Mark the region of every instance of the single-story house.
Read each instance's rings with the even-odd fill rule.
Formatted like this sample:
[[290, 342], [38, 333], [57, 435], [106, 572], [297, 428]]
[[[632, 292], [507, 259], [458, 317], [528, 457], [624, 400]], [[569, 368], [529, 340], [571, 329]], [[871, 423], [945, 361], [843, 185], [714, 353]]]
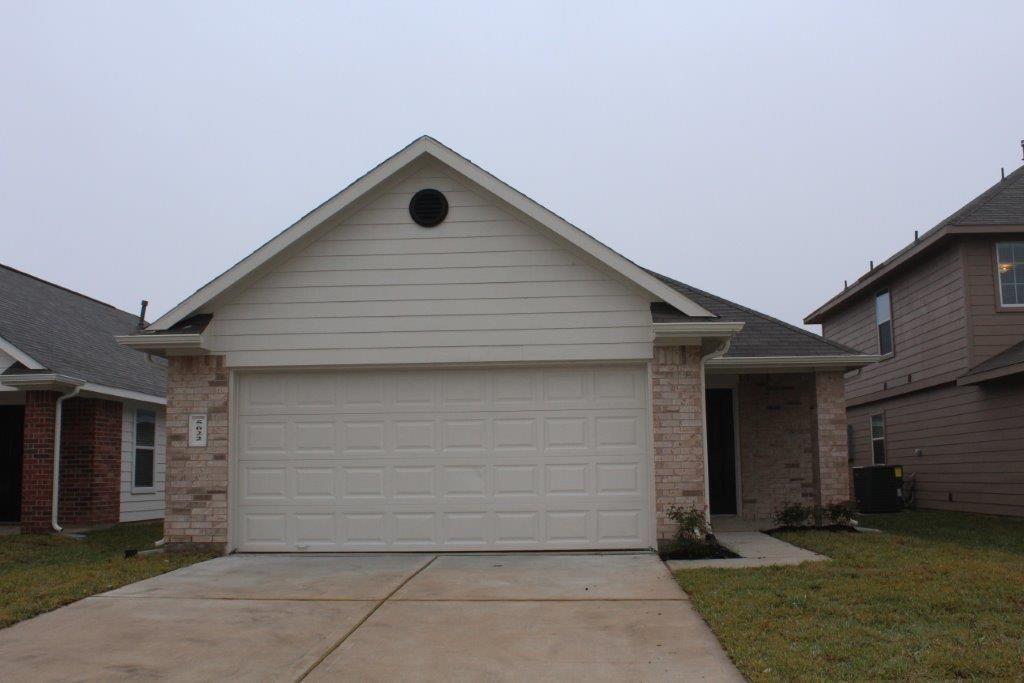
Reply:
[[138, 329], [140, 317], [6, 266], [0, 265], [0, 522], [19, 523], [22, 533], [39, 533], [62, 527], [85, 527], [163, 517], [164, 445], [166, 361], [119, 345], [113, 337]]
[[119, 337], [120, 343], [169, 358], [166, 542], [174, 548], [202, 544], [238, 551], [360, 551], [651, 548], [675, 532], [667, 511], [671, 505], [710, 507], [710, 513], [762, 520], [786, 502], [828, 503], [849, 499], [842, 373], [877, 359], [642, 268], [443, 145], [424, 136], [385, 161], [137, 333]]

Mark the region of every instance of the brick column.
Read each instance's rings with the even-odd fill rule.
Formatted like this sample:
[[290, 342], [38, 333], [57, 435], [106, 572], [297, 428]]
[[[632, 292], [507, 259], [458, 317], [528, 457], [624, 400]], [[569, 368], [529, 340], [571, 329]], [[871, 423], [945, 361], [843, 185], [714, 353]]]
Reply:
[[655, 346], [652, 367], [652, 411], [654, 434], [654, 467], [656, 498], [657, 539], [661, 541], [671, 539], [676, 531], [676, 525], [667, 518], [667, 510], [672, 505], [705, 507], [703, 391], [700, 363], [700, 349], [696, 347], [667, 347]]
[[51, 530], [53, 460], [55, 438], [55, 419], [56, 401], [60, 394], [52, 391], [27, 391], [25, 397], [23, 440], [22, 494], [20, 527], [23, 533], [45, 533]]
[[[222, 356], [170, 357], [168, 369], [168, 396], [166, 426], [167, 439], [165, 497], [166, 503], [164, 528], [168, 548], [181, 550], [202, 546], [224, 550], [228, 539], [228, 374]], [[188, 447], [188, 422], [190, 413], [205, 413], [208, 417], [207, 447]]]
[[121, 452], [121, 428], [122, 406], [119, 402], [93, 398], [73, 398], [64, 402], [62, 410], [61, 459], [59, 517], [61, 525], [86, 526], [119, 522], [120, 502]]
[[821, 505], [850, 500], [850, 468], [848, 460], [844, 384], [842, 372], [816, 372], [815, 377], [815, 402], [812, 420], [814, 439], [814, 451], [813, 455], [815, 482]]

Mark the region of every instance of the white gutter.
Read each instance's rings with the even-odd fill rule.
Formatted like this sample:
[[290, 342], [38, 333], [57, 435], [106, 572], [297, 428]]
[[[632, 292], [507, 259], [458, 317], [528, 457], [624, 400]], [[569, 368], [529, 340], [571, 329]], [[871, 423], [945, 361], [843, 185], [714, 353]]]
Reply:
[[138, 350], [153, 353], [162, 350], [184, 350], [201, 349], [203, 341], [202, 334], [194, 333], [185, 333], [181, 334], [144, 334], [118, 335], [114, 337], [115, 341], [124, 346]]
[[55, 410], [55, 419], [54, 456], [53, 469], [51, 515], [51, 526], [59, 534], [63, 529], [58, 523], [59, 488], [61, 445], [62, 405], [65, 400], [77, 396], [83, 385], [75, 386], [69, 393], [64, 394], [57, 399]]
[[703, 455], [705, 515], [706, 522], [710, 525], [711, 521], [710, 505], [709, 462], [707, 427], [706, 382], [705, 366], [707, 362], [719, 358], [728, 352], [732, 341], [731, 337], [725, 339], [717, 348], [701, 356], [700, 365], [701, 394], [702, 445]]

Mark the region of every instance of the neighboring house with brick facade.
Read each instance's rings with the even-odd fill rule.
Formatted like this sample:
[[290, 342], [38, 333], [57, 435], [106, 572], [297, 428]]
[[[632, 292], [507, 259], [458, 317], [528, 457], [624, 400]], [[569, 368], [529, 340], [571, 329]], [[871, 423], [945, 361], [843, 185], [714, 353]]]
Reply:
[[[0, 266], [0, 523], [18, 523], [23, 533], [48, 532], [56, 526], [78, 528], [163, 517], [164, 445], [166, 361], [118, 345], [113, 337], [138, 330], [138, 316], [5, 266]], [[56, 521], [53, 514], [55, 480], [58, 488]], [[61, 418], [57, 448], [57, 414]]]
[[649, 548], [675, 531], [666, 513], [670, 505], [710, 506], [711, 513], [765, 520], [786, 502], [829, 503], [850, 497], [841, 373], [877, 359], [639, 267], [436, 141], [424, 136], [400, 151], [138, 333], [118, 338], [122, 344], [169, 358], [166, 540], [173, 548], [202, 544], [243, 551], [319, 551]]
[[915, 476], [916, 502], [923, 507], [1005, 515], [1024, 516], [1024, 169], [1020, 167], [840, 292], [807, 317], [807, 324], [821, 324], [825, 338], [871, 353], [879, 353], [883, 359], [846, 376], [847, 420], [853, 465], [887, 464], [903, 465], [905, 474]]

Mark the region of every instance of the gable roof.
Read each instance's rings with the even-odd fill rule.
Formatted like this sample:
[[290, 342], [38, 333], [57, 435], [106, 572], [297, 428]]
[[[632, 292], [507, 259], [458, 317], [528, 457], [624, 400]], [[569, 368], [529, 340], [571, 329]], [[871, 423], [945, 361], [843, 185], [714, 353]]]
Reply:
[[[692, 299], [724, 321], [745, 323], [743, 328], [733, 336], [731, 344], [724, 358], [760, 358], [866, 356], [863, 352], [827, 339], [778, 319], [688, 285], [663, 275], [649, 271], [670, 286]], [[693, 319], [664, 305], [652, 305], [652, 315], [654, 322], [681, 322]]]
[[266, 266], [272, 259], [315, 231], [331, 218], [363, 197], [409, 165], [425, 157], [430, 157], [465, 177], [646, 291], [693, 317], [713, 318], [713, 314], [610, 248], [434, 139], [424, 135], [383, 162], [270, 240], [225, 272], [205, 285], [150, 325], [146, 331], [166, 330], [201, 310]]
[[883, 277], [888, 275], [946, 239], [955, 235], [976, 234], [1012, 227], [1019, 227], [1024, 231], [1024, 164], [993, 185], [908, 245], [878, 265], [807, 316], [803, 322], [810, 324], [820, 324], [824, 317], [862, 292]]
[[76, 292], [0, 264], [0, 339], [18, 362], [4, 374], [51, 372], [99, 385], [163, 398], [166, 393], [166, 366], [163, 360], [150, 361], [145, 354], [120, 345], [114, 339], [115, 335], [131, 333], [137, 329], [138, 317]]

